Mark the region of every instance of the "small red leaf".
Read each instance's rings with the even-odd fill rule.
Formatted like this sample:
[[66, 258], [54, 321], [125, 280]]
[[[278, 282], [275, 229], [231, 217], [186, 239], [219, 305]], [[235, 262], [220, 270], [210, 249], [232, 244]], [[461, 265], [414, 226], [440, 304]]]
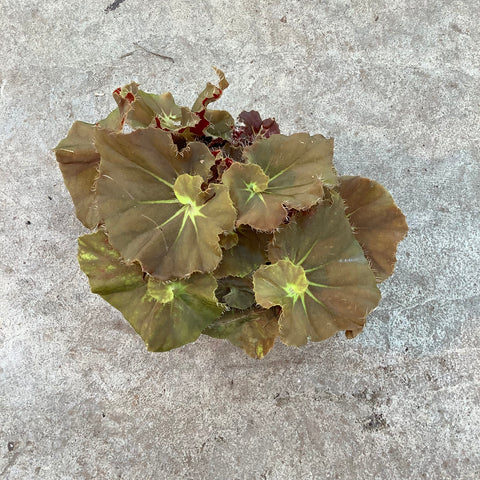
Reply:
[[279, 127], [274, 118], [269, 118], [262, 120], [260, 115], [257, 111], [251, 110], [253, 111], [242, 111], [237, 119], [245, 125], [234, 128], [232, 133], [232, 137], [235, 144], [245, 145], [251, 145], [257, 137], [269, 138], [271, 135], [280, 133]]

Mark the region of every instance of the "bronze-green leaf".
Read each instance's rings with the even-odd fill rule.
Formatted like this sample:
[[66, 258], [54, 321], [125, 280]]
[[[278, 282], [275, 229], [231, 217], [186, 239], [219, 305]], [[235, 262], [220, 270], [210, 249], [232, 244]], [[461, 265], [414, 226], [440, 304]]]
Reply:
[[98, 131], [96, 146], [101, 155], [100, 177], [97, 183], [97, 198], [100, 213], [112, 244], [128, 262], [139, 261], [144, 271], [162, 280], [184, 277], [194, 272], [211, 272], [217, 267], [222, 255], [219, 243], [219, 234], [233, 229], [236, 213], [229, 196], [227, 186], [214, 184], [204, 191], [202, 185], [213, 162], [213, 157], [205, 145], [198, 143], [189, 144], [190, 152], [178, 152], [169, 134], [154, 128], [137, 130], [127, 135], [119, 135]]
[[98, 232], [80, 237], [78, 258], [82, 270], [87, 274], [93, 292], [98, 294], [120, 311], [142, 337], [150, 351], [167, 351], [195, 341], [203, 330], [222, 314], [223, 309], [218, 304], [214, 295], [217, 285], [215, 279], [210, 275], [195, 274], [187, 279], [164, 283], [158, 282], [150, 277], [146, 280], [138, 263], [125, 264], [117, 251], [112, 248], [103, 230]]
[[[62, 139], [54, 150], [65, 184], [71, 195], [75, 208], [77, 218], [88, 228], [93, 229], [99, 224], [100, 220], [95, 201], [95, 181], [98, 176], [98, 168], [100, 157], [95, 147], [94, 140], [97, 125], [76, 121], [70, 129], [66, 138]], [[106, 129], [117, 130], [122, 129], [122, 121], [118, 109], [97, 124]]]
[[214, 69], [219, 78], [219, 82], [218, 86], [208, 82], [206, 87], [198, 96], [193, 105], [192, 109], [195, 113], [201, 111], [207, 107], [211, 103], [217, 100], [222, 94], [223, 90], [225, 90], [229, 85], [228, 81], [226, 80], [224, 72], [214, 67]]
[[206, 109], [205, 114], [205, 119], [211, 124], [204, 130], [205, 136], [210, 136], [214, 138], [221, 138], [227, 140], [231, 140], [232, 131], [235, 124], [235, 120], [227, 111], [221, 110], [216, 110]]
[[344, 213], [343, 203], [338, 194], [332, 194], [332, 203], [325, 201], [306, 212], [298, 213], [293, 220], [274, 234], [274, 241], [269, 251], [270, 260], [275, 264], [260, 267], [254, 274], [253, 279], [257, 303], [267, 308], [279, 304], [283, 309], [279, 320], [280, 328], [280, 336], [283, 342], [289, 345], [303, 345], [308, 339], [319, 341], [327, 338], [340, 330], [358, 333], [364, 325], [366, 316], [379, 302], [380, 294], [371, 270], [360, 246], [353, 236], [350, 225]]
[[401, 211], [395, 204], [389, 192], [380, 184], [370, 179], [357, 176], [341, 176], [340, 180], [339, 191], [346, 204], [346, 213], [353, 228], [355, 236], [361, 245], [370, 264], [376, 275], [377, 281], [381, 282], [392, 275], [395, 266], [397, 245], [407, 234], [408, 228], [405, 217]]
[[189, 133], [202, 136], [202, 135], [230, 140], [232, 132], [235, 122], [232, 116], [228, 112], [221, 110], [213, 110], [207, 109], [207, 106], [221, 97], [222, 93], [229, 85], [224, 74], [220, 69], [213, 68], [219, 77], [219, 84], [217, 86], [209, 82], [206, 87], [200, 94], [195, 101], [192, 109], [197, 115], [199, 119], [196, 125], [186, 130], [185, 134], [188, 135]]
[[308, 209], [323, 198], [324, 185], [333, 186], [338, 182], [332, 161], [333, 153], [333, 139], [327, 139], [320, 135], [311, 136], [303, 133], [289, 136], [275, 135], [257, 141], [252, 145], [244, 149], [243, 156], [246, 164], [235, 164], [223, 174], [223, 182], [229, 186], [234, 203], [239, 213], [237, 225], [247, 224], [258, 230], [271, 231], [278, 227], [287, 216], [287, 211], [285, 207], [300, 210]]
[[226, 232], [222, 233], [219, 237], [220, 247], [221, 245], [222, 249], [227, 250], [232, 248], [236, 245], [238, 244], [238, 236], [236, 232], [234, 231], [230, 231], [232, 232]]
[[222, 179], [223, 183], [229, 187], [231, 196], [235, 206], [238, 211], [237, 226], [245, 225], [249, 225], [261, 231], [271, 231], [278, 227], [287, 215], [287, 211], [283, 205], [283, 200], [274, 194], [272, 194], [267, 191], [269, 179], [258, 165], [250, 164], [234, 163], [230, 168], [223, 173]]
[[128, 109], [126, 115], [127, 123], [134, 128], [145, 128], [152, 125], [162, 129], [174, 132], [178, 131], [187, 127], [194, 126], [199, 120], [198, 116], [186, 107], [181, 107], [176, 104], [170, 91], [160, 95], [150, 94], [138, 89], [138, 84], [133, 82], [114, 92], [114, 97], [121, 110]]
[[227, 312], [210, 326], [205, 329], [203, 333], [214, 338], [227, 339], [234, 345], [241, 348], [250, 356], [256, 359], [261, 359], [270, 351], [274, 344], [275, 339], [278, 335], [278, 328], [277, 315], [274, 309], [264, 310], [266, 309], [253, 308], [246, 310], [234, 310]]
[[216, 295], [220, 302], [225, 303], [231, 308], [240, 309], [246, 309], [254, 305], [255, 301], [255, 295], [253, 291], [253, 285], [251, 277], [239, 278], [241, 277], [226, 277], [218, 280], [218, 287], [216, 291]]
[[214, 274], [216, 278], [220, 278], [228, 276], [245, 277], [251, 273], [262, 264], [267, 261], [267, 246], [273, 235], [265, 233], [258, 232], [247, 226], [242, 226], [235, 230], [238, 240], [236, 245], [224, 251], [222, 259]]

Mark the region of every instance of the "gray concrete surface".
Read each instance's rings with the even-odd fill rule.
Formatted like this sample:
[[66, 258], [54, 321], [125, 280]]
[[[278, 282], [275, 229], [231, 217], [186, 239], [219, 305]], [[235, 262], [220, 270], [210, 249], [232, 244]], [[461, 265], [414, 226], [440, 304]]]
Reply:
[[[479, 171], [480, 17], [478, 0], [442, 0], [162, 1], [118, 0], [109, 7], [109, 0], [31, 1], [0, 0], [0, 479], [217, 479], [221, 480], [374, 479], [480, 479], [480, 373], [479, 337], [480, 177]], [[113, 89], [135, 79], [149, 92], [172, 91], [179, 103], [190, 104], [207, 80], [215, 80], [211, 64], [223, 69], [231, 83], [220, 104], [234, 114], [253, 108], [276, 117], [285, 134], [302, 130], [336, 137], [335, 161], [341, 173], [370, 176], [387, 186], [406, 215], [411, 231], [399, 248], [397, 273], [381, 286], [383, 298], [363, 334], [351, 342], [341, 336], [294, 350], [280, 344], [262, 361], [254, 361], [226, 342], [208, 338], [167, 354], [151, 354], [118, 312], [89, 292], [87, 281], [76, 263], [76, 237], [83, 233], [51, 151], [76, 119], [95, 122], [114, 108]], [[174, 64], [133, 45], [174, 58]]]

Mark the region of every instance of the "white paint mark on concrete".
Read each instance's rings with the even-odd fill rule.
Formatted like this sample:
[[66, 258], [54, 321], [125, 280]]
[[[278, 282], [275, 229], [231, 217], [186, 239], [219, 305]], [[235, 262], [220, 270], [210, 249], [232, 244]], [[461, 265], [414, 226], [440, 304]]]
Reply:
[[4, 96], [4, 88], [6, 84], [6, 79], [3, 79], [2, 83], [0, 87], [0, 98], [3, 98]]

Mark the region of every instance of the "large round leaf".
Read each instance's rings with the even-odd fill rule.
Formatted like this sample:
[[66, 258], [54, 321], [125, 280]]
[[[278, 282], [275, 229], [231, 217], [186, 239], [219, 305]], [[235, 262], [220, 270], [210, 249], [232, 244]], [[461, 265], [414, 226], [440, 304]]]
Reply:
[[370, 179], [357, 176], [340, 176], [339, 192], [346, 204], [346, 213], [353, 228], [355, 236], [361, 245], [379, 283], [393, 274], [396, 261], [396, 252], [398, 243], [404, 238], [408, 231], [408, 227], [404, 216], [400, 209], [396, 206], [389, 192], [380, 184]]
[[199, 143], [192, 143], [179, 153], [169, 135], [158, 129], [150, 128], [136, 131], [127, 135], [116, 135], [98, 131], [96, 146], [101, 155], [100, 177], [97, 183], [97, 198], [100, 213], [112, 244], [128, 262], [138, 260], [145, 271], [162, 280], [184, 277], [196, 271], [209, 272], [216, 268], [221, 258], [221, 249], [219, 245], [219, 234], [233, 229], [236, 213], [229, 196], [227, 188], [223, 185], [212, 185], [206, 190], [202, 190], [202, 185], [214, 160], [207, 147]]
[[62, 139], [54, 149], [65, 184], [71, 195], [75, 208], [77, 218], [88, 228], [93, 229], [99, 224], [100, 220], [95, 201], [95, 192], [94, 187], [95, 181], [98, 176], [98, 169], [100, 158], [94, 143], [95, 135], [98, 126], [117, 131], [122, 128], [122, 117], [117, 109], [106, 118], [97, 124], [93, 124], [77, 121], [71, 127], [66, 138]]
[[274, 234], [274, 241], [269, 251], [269, 258], [275, 264], [260, 267], [254, 274], [254, 287], [257, 303], [267, 308], [277, 304], [283, 308], [279, 321], [280, 327], [280, 336], [283, 342], [289, 345], [303, 345], [308, 339], [319, 341], [329, 337], [339, 330], [346, 330], [349, 337], [352, 332], [358, 333], [364, 325], [366, 316], [379, 302], [380, 294], [371, 270], [360, 246], [352, 234], [350, 225], [344, 214], [343, 202], [338, 195], [334, 193], [332, 202], [326, 202], [314, 207], [310, 211], [297, 214], [293, 220]]
[[247, 224], [258, 230], [271, 231], [278, 227], [286, 217], [287, 211], [285, 207], [300, 210], [307, 209], [316, 204], [323, 196], [323, 185], [336, 185], [337, 179], [332, 163], [333, 151], [333, 139], [327, 139], [320, 135], [311, 136], [305, 133], [288, 136], [275, 135], [259, 140], [249, 147], [245, 148], [243, 153], [245, 164], [235, 164], [223, 174], [223, 182], [230, 187], [232, 198], [239, 213], [237, 225]]
[[[232, 199], [238, 211], [238, 218], [236, 222], [236, 226], [246, 225], [250, 225], [254, 228], [264, 231], [273, 231], [285, 219], [287, 212], [283, 204], [283, 199], [267, 191], [269, 179], [258, 165], [235, 163], [228, 170], [223, 173], [222, 179], [223, 183], [229, 187]], [[323, 190], [320, 183], [319, 187]]]
[[92, 234], [79, 237], [79, 250], [78, 257], [81, 268], [88, 276], [92, 291], [98, 294], [120, 311], [144, 340], [150, 351], [166, 351], [196, 340], [202, 331], [216, 319], [224, 311], [218, 304], [214, 294], [217, 284], [214, 278], [210, 275], [194, 274], [188, 279], [165, 283], [156, 281], [151, 278], [145, 280], [141, 267], [136, 263], [128, 265], [124, 263], [119, 254], [109, 243], [104, 232], [100, 231]]

